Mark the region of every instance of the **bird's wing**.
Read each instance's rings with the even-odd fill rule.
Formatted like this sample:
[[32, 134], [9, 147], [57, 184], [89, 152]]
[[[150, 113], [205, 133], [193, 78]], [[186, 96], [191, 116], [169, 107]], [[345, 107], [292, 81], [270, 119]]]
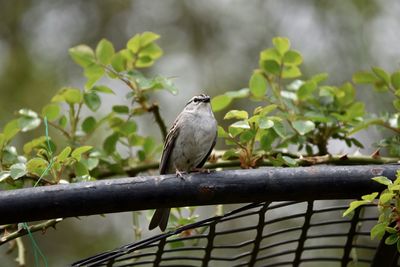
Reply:
[[160, 163], [159, 172], [161, 174], [166, 174], [168, 167], [169, 160], [171, 155], [174, 144], [178, 136], [179, 132], [178, 121], [180, 117], [181, 116], [178, 116], [169, 132], [168, 132], [164, 146], [162, 155]]
[[212, 145], [209, 150], [205, 157], [203, 159], [196, 167], [197, 168], [202, 168], [205, 163], [208, 159], [208, 158], [210, 155], [216, 143], [217, 137], [217, 133], [216, 131], [215, 137], [213, 141]]

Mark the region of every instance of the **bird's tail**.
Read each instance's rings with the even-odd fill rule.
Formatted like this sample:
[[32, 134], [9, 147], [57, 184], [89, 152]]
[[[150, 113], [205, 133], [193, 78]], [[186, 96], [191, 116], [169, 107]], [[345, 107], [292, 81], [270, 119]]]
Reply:
[[170, 212], [170, 208], [164, 208], [162, 209], [156, 209], [156, 210], [150, 222], [149, 226], [149, 230], [151, 230], [159, 226], [162, 231], [165, 231], [166, 228], [168, 223], [168, 220]]

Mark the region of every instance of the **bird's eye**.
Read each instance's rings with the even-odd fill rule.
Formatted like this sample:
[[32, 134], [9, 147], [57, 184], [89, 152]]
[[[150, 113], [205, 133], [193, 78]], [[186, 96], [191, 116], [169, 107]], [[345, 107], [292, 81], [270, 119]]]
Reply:
[[196, 98], [192, 101], [194, 101], [196, 103], [200, 100]]

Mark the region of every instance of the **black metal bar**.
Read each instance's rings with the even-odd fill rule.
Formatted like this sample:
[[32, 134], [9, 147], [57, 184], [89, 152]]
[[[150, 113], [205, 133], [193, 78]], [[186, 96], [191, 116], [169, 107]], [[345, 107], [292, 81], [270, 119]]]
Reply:
[[268, 210], [268, 205], [269, 207], [270, 202], [268, 202], [264, 204], [264, 206], [260, 209], [259, 214], [259, 218], [257, 228], [257, 232], [256, 237], [254, 241], [254, 245], [252, 250], [251, 253], [251, 257], [249, 261], [248, 266], [254, 266], [256, 262], [259, 251], [260, 245], [262, 239], [265, 222], [266, 211]]
[[346, 243], [344, 247], [343, 256], [341, 261], [341, 265], [342, 267], [346, 267], [350, 261], [350, 253], [353, 247], [353, 239], [355, 235], [360, 216], [361, 209], [359, 208], [357, 209], [356, 209], [352, 218], [350, 228], [347, 237]]
[[205, 249], [205, 254], [203, 258], [202, 265], [204, 267], [205, 267], [209, 266], [209, 262], [211, 257], [211, 253], [214, 246], [214, 242], [216, 227], [216, 225], [218, 221], [215, 221], [209, 225], [209, 231], [207, 241], [207, 245]]
[[164, 250], [165, 243], [166, 241], [166, 237], [162, 238], [159, 242], [158, 249], [156, 253], [156, 257], [154, 261], [154, 267], [158, 267], [160, 265], [162, 257]]
[[386, 233], [385, 234], [379, 243], [378, 247], [375, 254], [372, 262], [371, 267], [379, 267], [384, 266], [391, 267], [398, 266], [397, 263], [398, 257], [399, 259], [399, 254], [397, 250], [397, 246], [395, 245], [387, 245], [385, 244], [385, 240], [389, 235], [390, 234]]
[[31, 188], [0, 192], [0, 224], [4, 224], [45, 219], [137, 210], [167, 207], [253, 202], [293, 200], [300, 201], [311, 199], [352, 199], [371, 192], [382, 190], [382, 186], [370, 179], [375, 176], [382, 175], [394, 180], [396, 171], [400, 165], [369, 165], [367, 166], [322, 166], [287, 168], [262, 168], [251, 170], [233, 170], [210, 173], [196, 173], [185, 175], [185, 179], [178, 178], [174, 175], [126, 178], [79, 183], [67, 185], [60, 185]]
[[303, 253], [304, 245], [306, 241], [307, 237], [307, 234], [310, 227], [311, 218], [313, 214], [313, 206], [314, 202], [313, 201], [309, 201], [308, 200], [306, 213], [304, 217], [304, 222], [302, 227], [302, 231], [300, 236], [297, 248], [295, 252], [295, 257], [293, 262], [293, 266], [296, 267], [300, 265], [302, 253]]

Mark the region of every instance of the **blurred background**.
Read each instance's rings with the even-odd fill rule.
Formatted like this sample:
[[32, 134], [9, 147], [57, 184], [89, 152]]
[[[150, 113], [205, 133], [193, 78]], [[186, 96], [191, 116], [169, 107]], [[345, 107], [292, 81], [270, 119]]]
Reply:
[[[77, 1], [45, 0], [0, 0], [0, 125], [13, 118], [15, 111], [24, 107], [39, 111], [61, 86], [76, 86], [82, 88], [85, 81], [80, 67], [73, 63], [68, 54], [68, 48], [83, 43], [94, 47], [100, 39], [107, 38], [120, 50], [133, 34], [151, 30], [161, 35], [159, 43], [165, 54], [152, 69], [152, 73], [173, 77], [180, 91], [177, 97], [162, 91], [157, 95], [166, 123], [170, 125], [185, 103], [192, 95], [204, 92], [214, 96], [226, 91], [246, 87], [252, 70], [257, 67], [259, 52], [270, 45], [273, 37], [280, 36], [289, 37], [292, 47], [303, 54], [304, 62], [302, 69], [306, 77], [321, 72], [330, 73], [329, 84], [337, 85], [350, 80], [353, 72], [375, 66], [379, 66], [391, 72], [399, 68], [400, 52], [399, 46], [400, 40], [400, 2], [395, 0], [347, 1], [311, 0], [296, 1], [292, 0], [244, 1], [224, 0], [217, 1], [139, 0], [124, 1], [120, 0]], [[58, 225], [57, 230], [49, 229], [45, 236], [35, 235], [51, 266], [62, 266], [84, 257], [134, 241], [131, 212], [103, 217], [99, 216], [68, 220]], [[375, 95], [369, 88], [358, 92], [358, 98], [365, 102], [368, 111], [381, 112], [391, 100]], [[0, 266], [13, 266], [14, 255], [5, 256], [6, 245], [0, 248]], [[372, 130], [361, 134], [360, 138], [370, 144], [380, 138], [380, 132]], [[109, 85], [117, 92], [129, 92], [120, 82], [100, 81]], [[125, 93], [107, 100], [110, 108], [112, 103], [125, 103]], [[155, 128], [151, 125], [139, 124], [141, 131], [145, 134], [151, 134]], [[335, 146], [332, 152], [348, 152], [345, 147]], [[365, 153], [373, 152], [373, 147], [365, 147]]]

